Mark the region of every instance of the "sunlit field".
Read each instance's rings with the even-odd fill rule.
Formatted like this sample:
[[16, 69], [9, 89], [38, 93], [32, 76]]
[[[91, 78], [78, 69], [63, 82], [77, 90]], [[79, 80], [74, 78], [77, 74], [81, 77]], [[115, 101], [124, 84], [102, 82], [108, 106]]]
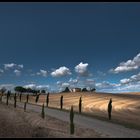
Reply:
[[[108, 117], [107, 110], [107, 106], [110, 98], [112, 98], [113, 104], [112, 102], [113, 107], [112, 112], [112, 121], [115, 121], [119, 123], [125, 123], [125, 124], [137, 126], [139, 129], [140, 127], [140, 93], [128, 93], [116, 94], [104, 93], [84, 92], [79, 92], [75, 93], [64, 93], [50, 94], [49, 99], [49, 107], [60, 108], [60, 98], [62, 94], [63, 96], [63, 109], [69, 110], [72, 104], [74, 107], [74, 109], [77, 113], [78, 111], [79, 98], [82, 96], [82, 113], [87, 114], [91, 116], [98, 117], [103, 119], [107, 119]], [[42, 106], [43, 102], [46, 106], [46, 95], [40, 95], [39, 100], [37, 104]], [[35, 98], [37, 97], [30, 96], [29, 98], [29, 102], [32, 103], [36, 104], [35, 102]], [[26, 101], [26, 99], [27, 98], [23, 97], [22, 101]]]

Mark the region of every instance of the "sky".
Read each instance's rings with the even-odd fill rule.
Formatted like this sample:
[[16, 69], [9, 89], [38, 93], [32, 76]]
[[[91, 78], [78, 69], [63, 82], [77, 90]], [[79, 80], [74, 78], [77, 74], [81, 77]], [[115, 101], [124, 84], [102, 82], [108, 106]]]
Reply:
[[64, 90], [67, 87], [72, 88], [77, 87], [90, 89], [95, 87], [98, 92], [110, 92], [114, 93], [140, 91], [140, 43], [139, 39], [140, 35], [140, 3], [104, 2], [84, 2], [78, 3], [70, 2], [66, 3], [62, 2], [41, 2], [17, 3], [15, 2], [11, 3], [5, 2], [7, 3], [0, 3], [0, 88], [4, 87], [11, 89], [16, 86], [21, 86], [39, 89], [45, 89], [50, 92], [56, 92]]

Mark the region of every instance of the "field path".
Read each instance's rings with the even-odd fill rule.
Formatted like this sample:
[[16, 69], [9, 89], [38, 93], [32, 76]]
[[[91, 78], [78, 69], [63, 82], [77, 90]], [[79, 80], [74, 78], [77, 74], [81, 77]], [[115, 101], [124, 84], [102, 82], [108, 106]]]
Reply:
[[[107, 122], [92, 118], [76, 114], [75, 113], [74, 119], [74, 123], [85, 127], [86, 128], [94, 129], [96, 132], [100, 133], [102, 137], [120, 138], [140, 138], [140, 131], [138, 130], [127, 128], [121, 125], [111, 123]], [[45, 108], [45, 113], [48, 115], [64, 121], [69, 122], [69, 113], [67, 112], [62, 111], [48, 108]], [[27, 104], [27, 110], [29, 111], [33, 111], [38, 113], [41, 112], [41, 106], [29, 104]], [[18, 106], [23, 108], [23, 103], [18, 102]]]

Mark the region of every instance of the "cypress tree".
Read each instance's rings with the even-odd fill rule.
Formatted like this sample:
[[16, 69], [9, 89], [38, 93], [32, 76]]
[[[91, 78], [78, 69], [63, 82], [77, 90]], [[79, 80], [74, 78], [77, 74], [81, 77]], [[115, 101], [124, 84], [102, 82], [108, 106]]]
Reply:
[[82, 97], [80, 97], [79, 102], [79, 113], [81, 113], [82, 107]]
[[44, 104], [42, 106], [41, 116], [44, 120], [45, 116], [44, 105]]
[[14, 99], [14, 106], [16, 109], [16, 102], [17, 102], [16, 98], [16, 94], [15, 92]]
[[46, 105], [48, 108], [49, 100], [49, 92], [47, 95], [46, 101]]
[[21, 92], [19, 97], [20, 99], [20, 103], [22, 98], [22, 93]]
[[0, 98], [0, 102], [2, 102], [2, 97], [3, 95], [1, 93]]
[[71, 106], [70, 115], [70, 134], [74, 134], [74, 120], [73, 122], [74, 118], [74, 115], [73, 106]]
[[26, 102], [28, 103], [29, 98], [29, 94], [27, 94], [26, 100], [27, 98]]
[[8, 106], [9, 96], [9, 92], [8, 90], [7, 95], [6, 103]]
[[109, 120], [111, 120], [111, 116], [112, 108], [112, 99], [110, 97], [110, 100], [108, 104], [108, 114]]
[[37, 103], [39, 99], [39, 95], [37, 95], [36, 98], [36, 103]]
[[24, 111], [26, 111], [26, 101], [24, 104]]
[[61, 95], [60, 100], [60, 107], [62, 110], [63, 106], [63, 95]]

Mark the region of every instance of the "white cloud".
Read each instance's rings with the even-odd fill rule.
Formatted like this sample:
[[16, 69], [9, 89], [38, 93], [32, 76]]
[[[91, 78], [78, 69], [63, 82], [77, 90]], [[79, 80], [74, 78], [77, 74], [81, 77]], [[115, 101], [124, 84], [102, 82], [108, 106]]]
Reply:
[[0, 73], [3, 73], [5, 71], [1, 69], [0, 68]]
[[116, 69], [111, 69], [110, 72], [117, 73], [130, 71], [138, 69], [140, 66], [140, 52], [138, 55], [133, 58], [133, 60], [129, 60], [125, 62], [121, 62], [118, 67], [114, 68]]
[[92, 79], [87, 79], [84, 81], [84, 85], [85, 85], [87, 89], [90, 89], [95, 87], [95, 81]]
[[62, 83], [62, 88], [65, 88], [70, 86], [70, 84], [68, 83]]
[[48, 89], [51, 87], [48, 85], [39, 85], [35, 87], [37, 88], [36, 89], [42, 90], [43, 89], [47, 90]]
[[22, 69], [23, 68], [23, 64], [19, 64], [19, 65], [12, 63], [8, 64], [4, 64], [4, 69], [6, 70], [15, 68], [18, 69]]
[[15, 71], [14, 69], [14, 74], [15, 72], [16, 76], [20, 76], [21, 75], [21, 71], [20, 71], [16, 69]]
[[34, 88], [36, 88], [36, 84], [29, 84], [24, 86], [26, 88], [36, 89]]
[[14, 89], [15, 85], [13, 84], [1, 84], [0, 87], [0, 89], [4, 87], [8, 90], [14, 91]]
[[37, 72], [37, 75], [40, 75], [44, 77], [47, 77], [48, 72], [44, 70], [40, 70], [40, 72]]
[[81, 63], [76, 66], [75, 67], [75, 72], [76, 72], [81, 76], [88, 76], [89, 75], [87, 67], [88, 67], [88, 63], [85, 63], [85, 64], [81, 62]]
[[120, 80], [121, 85], [122, 84], [126, 84], [130, 82], [130, 79], [125, 79], [127, 78]]
[[50, 88], [50, 86], [48, 85], [39, 85], [33, 84], [29, 84], [24, 86], [26, 88], [28, 88], [40, 90], [45, 89], [46, 90]]
[[62, 82], [61, 81], [57, 81], [57, 85], [62, 85]]
[[0, 76], [3, 72], [4, 74], [4, 70], [0, 69]]
[[76, 79], [70, 78], [69, 81], [69, 83], [73, 84], [77, 84], [78, 83], [78, 79]]
[[18, 65], [19, 68], [23, 68], [24, 67], [23, 64]]
[[[138, 75], [136, 76], [132, 75], [134, 76], [132, 76], [128, 79], [123, 79], [119, 81], [121, 82], [117, 84], [106, 82], [108, 81], [105, 81], [101, 83], [96, 83], [96, 87], [98, 91], [103, 92], [119, 93], [124, 92], [134, 92], [138, 91], [136, 92], [140, 91], [140, 79], [137, 77], [139, 77]], [[135, 79], [131, 79], [135, 77], [137, 79], [133, 80]]]
[[120, 86], [120, 84], [111, 83], [106, 81], [101, 82], [103, 83], [96, 83], [95, 86], [100, 89], [105, 89], [112, 88]]
[[130, 78], [126, 79], [127, 78], [120, 80], [121, 85], [122, 84], [126, 84], [130, 83], [139, 82], [140, 80], [140, 73], [136, 74], [138, 75], [132, 75]]
[[114, 90], [115, 92], [115, 90], [119, 92], [134, 92], [138, 91], [136, 92], [140, 91], [140, 83], [138, 82], [136, 83], [131, 83], [124, 85], [122, 85], [118, 87]]
[[106, 76], [106, 73], [105, 73], [101, 71], [97, 71], [97, 74], [100, 76]]
[[60, 77], [68, 75], [71, 75], [71, 73], [69, 69], [67, 67], [63, 66], [64, 67], [59, 67], [61, 68], [57, 69], [50, 74], [54, 77]]

